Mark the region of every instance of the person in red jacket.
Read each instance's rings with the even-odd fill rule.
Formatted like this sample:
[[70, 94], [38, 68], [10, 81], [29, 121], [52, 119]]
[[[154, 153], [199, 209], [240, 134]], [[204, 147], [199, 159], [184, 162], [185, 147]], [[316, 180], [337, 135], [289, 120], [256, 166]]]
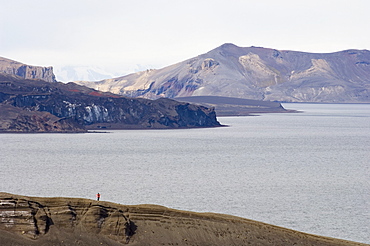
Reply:
[[100, 193], [98, 193], [96, 194], [97, 200], [98, 202], [100, 199]]

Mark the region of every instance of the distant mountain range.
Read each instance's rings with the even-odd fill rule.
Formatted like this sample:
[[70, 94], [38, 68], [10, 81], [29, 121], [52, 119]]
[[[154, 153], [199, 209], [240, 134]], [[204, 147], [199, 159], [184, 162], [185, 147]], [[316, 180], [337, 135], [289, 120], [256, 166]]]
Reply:
[[99, 67], [89, 66], [64, 66], [62, 67], [58, 67], [54, 69], [54, 71], [56, 75], [56, 80], [63, 82], [82, 81], [99, 81], [105, 79], [117, 77], [126, 73], [120, 73], [108, 71], [105, 69]]
[[194, 96], [219, 96], [271, 101], [292, 102], [357, 103], [370, 102], [370, 50], [348, 50], [332, 53], [309, 53], [293, 51], [286, 51], [256, 47], [239, 47], [233, 44], [225, 44], [206, 53], [179, 63], [164, 68], [139, 72], [116, 78], [102, 80], [98, 82], [87, 81], [78, 83], [95, 89], [132, 97], [158, 98], [163, 97], [172, 98]]

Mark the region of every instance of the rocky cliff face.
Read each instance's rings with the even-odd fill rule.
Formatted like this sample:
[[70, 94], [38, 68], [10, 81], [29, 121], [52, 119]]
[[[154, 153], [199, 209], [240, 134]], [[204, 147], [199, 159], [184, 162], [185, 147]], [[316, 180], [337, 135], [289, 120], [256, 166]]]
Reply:
[[2, 246], [25, 245], [29, 246], [64, 245], [106, 245], [110, 246], [127, 245], [227, 245], [303, 245], [337, 246], [344, 245], [365, 245], [363, 244], [312, 235], [237, 217], [219, 214], [189, 212], [176, 210], [154, 205], [146, 205], [128, 206], [105, 202], [74, 198], [42, 198], [19, 196], [0, 192], [0, 241]]
[[[83, 234], [90, 233], [104, 236], [120, 243], [128, 243], [135, 232], [135, 227], [128, 217], [127, 209], [118, 207], [111, 207], [112, 204], [100, 203], [81, 199], [36, 199], [13, 196], [6, 197], [3, 193], [0, 202], [0, 213], [1, 217], [0, 230], [10, 231], [16, 234], [31, 239], [40, 239], [49, 234], [53, 234], [54, 227], [72, 234], [75, 230]], [[64, 242], [61, 237], [59, 242]], [[63, 240], [68, 241], [68, 237]]]
[[44, 67], [27, 65], [25, 64], [1, 57], [0, 58], [0, 73], [19, 76], [25, 79], [36, 79], [43, 80], [49, 82], [56, 82], [52, 67]]
[[108, 93], [103, 93], [81, 86], [71, 83], [67, 84], [59, 83], [50, 83], [38, 80], [25, 80], [15, 76], [3, 75], [0, 74], [0, 103], [32, 112], [36, 111], [47, 112], [61, 119], [70, 119], [81, 126], [85, 126], [90, 129], [97, 129], [108, 128], [112, 129], [133, 128], [176, 128], [199, 127], [211, 127], [220, 125], [216, 118], [215, 110], [204, 107], [192, 105], [188, 103], [181, 103], [168, 99], [163, 99], [155, 100], [126, 98]]
[[104, 91], [108, 91], [127, 96], [152, 98], [165, 97], [171, 98], [193, 96], [218, 96], [242, 98], [260, 100], [296, 102], [370, 102], [370, 50], [349, 50], [325, 54], [284, 51], [255, 47], [242, 48], [231, 44], [225, 44], [209, 52], [171, 66], [156, 70], [149, 70], [113, 79], [109, 79], [96, 82], [78, 82], [81, 84]]
[[81, 132], [79, 133], [87, 132], [84, 126], [81, 125], [74, 121], [69, 118], [60, 118], [47, 112], [31, 111], [24, 110], [20, 108], [9, 105], [4, 104], [0, 104], [0, 132], [8, 132], [12, 133], [21, 132], [41, 132], [76, 133]]

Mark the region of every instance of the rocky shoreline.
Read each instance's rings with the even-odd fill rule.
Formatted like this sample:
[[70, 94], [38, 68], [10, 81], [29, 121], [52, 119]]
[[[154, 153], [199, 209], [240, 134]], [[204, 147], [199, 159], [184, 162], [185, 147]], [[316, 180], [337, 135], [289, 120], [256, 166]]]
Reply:
[[87, 130], [114, 129], [164, 129], [210, 127], [220, 126], [214, 110], [201, 106], [178, 102], [170, 99], [163, 98], [155, 100], [151, 100], [140, 98], [128, 98], [108, 93], [104, 93], [71, 83], [67, 84], [46, 82], [41, 80], [30, 80], [21, 78], [17, 76], [0, 73], [0, 132], [69, 132], [73, 133], [80, 132], [87, 132]]
[[4, 193], [0, 193], [0, 241], [2, 246], [39, 245], [106, 245], [110, 246], [127, 245], [277, 245], [318, 245], [322, 246], [355, 245], [368, 245], [349, 241], [308, 234], [264, 223], [233, 216], [213, 213], [200, 213], [176, 210], [156, 205], [124, 205], [107, 202], [76, 198], [52, 198], [30, 197]]

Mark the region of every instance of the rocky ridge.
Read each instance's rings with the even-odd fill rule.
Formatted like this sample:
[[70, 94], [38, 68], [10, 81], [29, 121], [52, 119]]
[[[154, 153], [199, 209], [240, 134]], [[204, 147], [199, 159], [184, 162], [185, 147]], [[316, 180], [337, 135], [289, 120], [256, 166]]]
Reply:
[[[138, 129], [163, 128], [215, 127], [220, 125], [216, 118], [215, 111], [202, 106], [198, 106], [187, 103], [182, 103], [172, 100], [163, 98], [158, 100], [138, 99], [128, 98], [108, 93], [104, 93], [82, 86], [72, 83], [65, 84], [57, 82], [51, 83], [40, 80], [28, 80], [12, 75], [0, 74], [0, 104], [12, 106], [24, 110], [17, 112], [23, 115], [20, 119], [25, 117], [24, 111], [33, 112], [46, 112], [59, 118], [55, 122], [65, 122], [69, 121], [79, 125], [75, 130], [80, 132], [80, 128], [97, 129], [121, 129], [134, 128]], [[5, 128], [1, 131], [19, 131], [19, 128]], [[6, 119], [5, 115], [0, 112], [0, 119]], [[3, 123], [2, 126], [7, 126], [12, 125]], [[35, 129], [34, 131], [43, 131], [43, 129]], [[74, 129], [70, 124], [67, 128]], [[27, 128], [22, 129], [27, 132]]]
[[108, 79], [97, 82], [78, 82], [79, 84], [100, 90], [132, 97], [156, 98], [163, 97], [169, 98], [195, 96], [218, 96], [270, 101], [344, 103], [361, 103], [370, 102], [370, 50], [348, 50], [332, 53], [310, 53], [270, 49], [258, 47], [239, 47], [233, 44], [225, 44], [206, 53], [179, 63], [164, 68], [144, 71], [112, 79]]
[[156, 205], [123, 205], [106, 202], [75, 198], [42, 198], [21, 196], [5, 193], [0, 193], [0, 241], [3, 246], [86, 245], [106, 245], [110, 246], [127, 245], [256, 245], [303, 245], [337, 246], [344, 245], [366, 245], [358, 243], [308, 234], [238, 217], [226, 215], [209, 213], [199, 213], [176, 210]]
[[28, 65], [15, 61], [6, 58], [0, 57], [0, 73], [19, 76], [20, 77], [26, 79], [37, 79], [49, 82], [56, 82], [55, 76], [53, 72], [53, 67], [45, 67]]
[[[129, 129], [170, 128], [209, 127], [220, 126], [213, 109], [209, 109], [202, 106], [198, 106], [187, 103], [182, 103], [172, 100], [163, 98], [158, 100], [138, 99], [128, 98], [108, 93], [104, 93], [82, 86], [71, 83], [66, 84], [57, 82], [51, 83], [40, 80], [26, 80], [17, 76], [12, 75], [0, 74], [0, 104], [9, 105], [24, 110], [18, 112], [46, 112], [59, 118], [54, 122], [73, 122], [73, 125], [79, 125], [79, 127], [75, 128], [70, 125], [71, 132], [74, 129], [79, 132], [81, 128], [96, 129]], [[19, 128], [8, 128], [0, 129], [1, 131], [19, 131]], [[0, 120], [4, 120], [5, 117], [4, 112], [0, 112]], [[23, 114], [19, 119], [26, 116]], [[27, 131], [27, 127], [22, 130]], [[44, 131], [41, 129], [34, 131]], [[10, 124], [2, 124], [5, 126]], [[55, 129], [59, 131], [57, 126]]]

